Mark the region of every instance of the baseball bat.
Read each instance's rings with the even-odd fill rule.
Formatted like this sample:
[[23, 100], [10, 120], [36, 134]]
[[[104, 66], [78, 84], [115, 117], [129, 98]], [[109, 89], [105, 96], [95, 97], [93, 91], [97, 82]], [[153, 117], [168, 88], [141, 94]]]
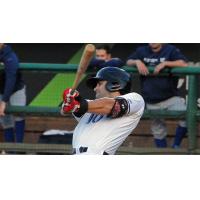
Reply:
[[74, 91], [75, 91], [78, 86], [81, 79], [83, 75], [87, 69], [90, 62], [94, 54], [96, 48], [95, 47], [93, 44], [87, 44], [85, 47], [80, 60], [78, 68], [76, 74], [72, 87], [72, 91], [71, 93], [72, 95]]

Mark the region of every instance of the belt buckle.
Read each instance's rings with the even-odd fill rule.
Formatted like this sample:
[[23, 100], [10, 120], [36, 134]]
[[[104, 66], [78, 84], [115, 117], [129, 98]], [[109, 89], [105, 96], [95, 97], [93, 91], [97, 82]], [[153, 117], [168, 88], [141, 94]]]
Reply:
[[88, 148], [89, 147], [80, 147], [79, 149], [79, 153], [83, 153], [87, 152]]
[[72, 154], [74, 155], [75, 154], [79, 154], [87, 152], [88, 148], [89, 147], [80, 147], [78, 148], [73, 148]]

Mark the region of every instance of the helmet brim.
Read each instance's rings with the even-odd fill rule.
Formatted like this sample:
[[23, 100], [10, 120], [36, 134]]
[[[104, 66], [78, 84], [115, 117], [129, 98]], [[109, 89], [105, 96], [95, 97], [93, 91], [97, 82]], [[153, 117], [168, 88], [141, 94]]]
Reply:
[[86, 82], [87, 87], [91, 89], [94, 89], [99, 81], [101, 81], [103, 80], [97, 77], [91, 77], [93, 78], [89, 78]]

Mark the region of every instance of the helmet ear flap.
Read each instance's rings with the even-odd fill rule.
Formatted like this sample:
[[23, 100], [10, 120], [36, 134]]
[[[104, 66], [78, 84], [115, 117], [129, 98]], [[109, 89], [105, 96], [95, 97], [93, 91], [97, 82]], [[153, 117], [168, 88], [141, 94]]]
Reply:
[[111, 82], [107, 81], [106, 85], [106, 89], [110, 92], [112, 92], [119, 91], [121, 88], [120, 82], [119, 84], [117, 81], [113, 82], [115, 81]]

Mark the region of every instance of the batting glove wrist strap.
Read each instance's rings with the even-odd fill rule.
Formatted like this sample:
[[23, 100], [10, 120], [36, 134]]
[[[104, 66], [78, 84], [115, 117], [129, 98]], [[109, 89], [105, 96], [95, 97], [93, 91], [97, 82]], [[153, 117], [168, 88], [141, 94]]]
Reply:
[[79, 114], [84, 115], [88, 110], [88, 102], [85, 98], [84, 100], [80, 95], [78, 97], [74, 97], [76, 98], [74, 99], [80, 103], [79, 109], [75, 111], [78, 115]]

